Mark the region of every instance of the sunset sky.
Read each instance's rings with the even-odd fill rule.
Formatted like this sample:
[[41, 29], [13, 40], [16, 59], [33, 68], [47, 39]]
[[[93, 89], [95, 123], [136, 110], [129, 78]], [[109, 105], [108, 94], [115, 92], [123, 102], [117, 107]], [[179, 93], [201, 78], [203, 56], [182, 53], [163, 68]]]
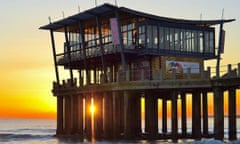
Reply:
[[[52, 95], [51, 91], [52, 87], [52, 83], [55, 79], [53, 62], [51, 46], [49, 32], [37, 29], [43, 25], [48, 24], [49, 15], [53, 21], [61, 19], [64, 11], [65, 17], [76, 14], [79, 6], [81, 11], [91, 8], [95, 6], [95, 1], [77, 0], [6, 0], [1, 2], [0, 7], [0, 67], [0, 118], [54, 118], [56, 110], [56, 99]], [[201, 0], [197, 1], [185, 0], [117, 0], [118, 6], [123, 6], [142, 11], [162, 16], [185, 19], [194, 19], [199, 20], [201, 15], [202, 19], [220, 19], [224, 8], [224, 18], [233, 18], [237, 21], [224, 25], [226, 31], [225, 52], [222, 56], [221, 66], [229, 63], [236, 64], [240, 62], [240, 17], [239, 0]], [[115, 0], [98, 0], [96, 4], [110, 3], [114, 4]], [[209, 65], [214, 66], [216, 61], [208, 62]], [[240, 114], [240, 109], [238, 106], [238, 114]], [[62, 46], [63, 42], [58, 45]]]

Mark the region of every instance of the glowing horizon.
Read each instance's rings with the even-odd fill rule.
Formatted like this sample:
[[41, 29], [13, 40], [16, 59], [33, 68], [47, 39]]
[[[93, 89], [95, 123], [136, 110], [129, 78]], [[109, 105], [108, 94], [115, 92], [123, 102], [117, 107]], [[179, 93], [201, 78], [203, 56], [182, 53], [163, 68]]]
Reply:
[[[0, 7], [3, 13], [0, 13], [2, 19], [1, 23], [0, 64], [1, 67], [0, 72], [0, 118], [56, 118], [56, 99], [51, 92], [52, 88], [52, 82], [55, 81], [55, 77], [51, 46], [49, 32], [38, 30], [40, 26], [49, 23], [48, 19], [49, 15], [53, 20], [61, 19], [63, 10], [66, 16], [73, 15], [78, 12], [79, 1], [71, 0], [67, 2], [62, 0], [41, 1], [22, 0], [24, 1], [2, 1]], [[137, 10], [162, 16], [184, 19], [200, 19], [200, 13], [203, 19], [217, 19], [221, 18], [221, 12], [223, 7], [225, 11], [224, 18], [233, 18], [238, 20], [234, 22], [223, 26], [226, 31], [225, 52], [222, 56], [221, 65], [232, 64], [236, 64], [240, 62], [238, 50], [240, 46], [240, 41], [238, 40], [240, 36], [240, 18], [239, 14], [240, 10], [238, 7], [240, 1], [227, 1], [223, 0], [213, 1], [201, 0], [203, 1], [196, 1], [182, 0], [181, 2], [174, 0], [171, 3], [167, 1], [157, 1], [151, 0], [147, 1], [141, 0], [134, 0], [130, 1], [118, 1], [119, 6], [129, 7]], [[94, 2], [89, 1], [81, 2], [81, 11], [91, 8], [95, 6]], [[56, 37], [56, 42], [57, 50], [62, 50], [63, 46], [62, 37]], [[238, 89], [237, 104], [237, 114], [240, 115], [240, 94]], [[216, 61], [211, 59], [206, 65], [214, 66]], [[224, 109], [226, 115], [227, 113], [227, 100], [224, 98]], [[209, 105], [210, 110], [209, 113], [213, 114], [213, 106]], [[101, 3], [110, 3], [114, 4], [113, 1], [107, 0]], [[187, 105], [188, 115], [191, 113]], [[56, 2], [59, 5], [56, 7]]]

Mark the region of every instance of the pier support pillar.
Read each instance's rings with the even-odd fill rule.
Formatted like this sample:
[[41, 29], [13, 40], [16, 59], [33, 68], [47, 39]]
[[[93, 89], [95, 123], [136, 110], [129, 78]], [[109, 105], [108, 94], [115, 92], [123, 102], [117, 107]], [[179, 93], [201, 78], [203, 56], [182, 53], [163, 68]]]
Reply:
[[124, 119], [124, 112], [123, 108], [125, 105], [123, 103], [124, 95], [123, 97], [123, 92], [118, 92], [114, 91], [112, 92], [113, 102], [113, 138], [116, 139], [120, 138], [121, 133], [123, 133], [124, 129], [123, 123]]
[[78, 105], [78, 96], [76, 95], [74, 95], [70, 98], [72, 98], [71, 102], [72, 100], [72, 134], [77, 134], [78, 126], [78, 116], [79, 112]]
[[194, 139], [200, 139], [201, 137], [201, 101], [200, 92], [196, 90], [196, 91], [193, 92], [192, 99], [192, 135]]
[[177, 142], [178, 136], [178, 120], [177, 116], [178, 118], [177, 105], [177, 96], [178, 96], [176, 91], [173, 91], [171, 94], [171, 100], [172, 116], [172, 138], [173, 142]]
[[145, 129], [146, 133], [148, 133], [149, 138], [156, 138], [158, 134], [158, 100], [156, 96], [155, 96], [151, 93], [145, 93]]
[[62, 96], [58, 96], [57, 99], [57, 129], [56, 134], [59, 135], [63, 134], [63, 121], [64, 123], [63, 118], [64, 114], [63, 113], [63, 97]]
[[94, 104], [95, 108], [94, 117], [94, 124], [95, 138], [98, 139], [102, 138], [103, 134], [103, 97], [101, 93], [95, 93], [94, 96]]
[[103, 96], [104, 98], [104, 105], [103, 107], [104, 109], [103, 124], [104, 137], [105, 139], [109, 139], [113, 138], [113, 96], [109, 93], [105, 92]]
[[214, 87], [213, 91], [214, 93], [214, 135], [215, 139], [222, 140], [224, 136], [224, 117], [223, 100], [223, 90], [219, 87]]
[[72, 120], [72, 96], [68, 95], [69, 96], [65, 96], [65, 121], [66, 119], [65, 127], [66, 127], [65, 131], [66, 135], [71, 135], [72, 133], [72, 123], [73, 125]]
[[203, 122], [203, 136], [206, 136], [207, 137], [209, 133], [208, 132], [208, 99], [207, 92], [203, 91], [205, 92], [202, 92], [202, 108]]
[[234, 88], [230, 88], [229, 91], [228, 99], [229, 103], [228, 105], [229, 115], [229, 139], [231, 140], [235, 140], [237, 138], [236, 135], [237, 134], [236, 131], [236, 89]]
[[91, 118], [92, 116], [90, 111], [91, 103], [91, 96], [90, 94], [86, 94], [85, 97], [85, 133], [87, 138], [90, 139], [91, 139], [93, 133], [91, 132], [93, 132], [92, 129], [92, 118]]
[[164, 96], [162, 99], [162, 133], [165, 133], [166, 135], [167, 131], [167, 100]]
[[185, 137], [187, 136], [187, 123], [186, 108], [186, 96], [185, 92], [181, 92], [181, 102], [182, 116], [181, 124], [182, 128], [182, 136]]
[[82, 139], [84, 135], [83, 130], [83, 96], [81, 95], [79, 96], [77, 96], [77, 114], [78, 112], [77, 117], [77, 132], [80, 136]]
[[126, 139], [130, 139], [139, 137], [139, 136], [141, 132], [141, 116], [140, 111], [141, 113], [140, 104], [140, 94], [134, 92], [124, 91], [124, 136]]

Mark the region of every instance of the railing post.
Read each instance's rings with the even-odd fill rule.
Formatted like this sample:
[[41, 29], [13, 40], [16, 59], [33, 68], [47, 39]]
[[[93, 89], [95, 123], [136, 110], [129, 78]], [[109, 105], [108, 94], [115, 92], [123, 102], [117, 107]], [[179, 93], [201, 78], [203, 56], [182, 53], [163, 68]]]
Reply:
[[116, 72], [116, 82], [119, 82], [119, 72]]
[[129, 81], [130, 79], [130, 71], [128, 69], [125, 73], [126, 79], [126, 81]]
[[208, 78], [211, 78], [211, 67], [207, 67]]
[[187, 68], [187, 79], [191, 79], [191, 68]]
[[143, 82], [144, 78], [144, 69], [141, 69], [140, 73], [141, 71], [141, 79]]
[[230, 76], [231, 74], [232, 69], [232, 65], [230, 64], [228, 64], [228, 68], [227, 73], [228, 71], [227, 75]]
[[159, 70], [159, 79], [162, 80], [163, 80], [163, 73], [161, 67]]
[[202, 79], [204, 79], [204, 76], [205, 72], [203, 67], [202, 69], [200, 69], [201, 80]]
[[240, 77], [240, 63], [238, 63], [238, 72], [237, 76]]

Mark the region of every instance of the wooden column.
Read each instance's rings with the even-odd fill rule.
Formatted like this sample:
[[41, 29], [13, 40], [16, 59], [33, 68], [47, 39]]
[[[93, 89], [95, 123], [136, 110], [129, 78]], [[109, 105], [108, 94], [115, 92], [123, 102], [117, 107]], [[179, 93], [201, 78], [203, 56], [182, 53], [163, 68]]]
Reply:
[[149, 135], [149, 138], [156, 138], [158, 134], [158, 100], [156, 96], [157, 95], [155, 95], [151, 93], [145, 93], [145, 129], [146, 133], [150, 134]]
[[59, 85], [60, 80], [59, 79], [59, 74], [57, 64], [56, 50], [55, 46], [55, 42], [53, 30], [50, 30], [51, 41], [52, 45], [53, 56], [55, 69], [55, 73], [57, 84]]
[[78, 96], [77, 97], [77, 114], [78, 112], [77, 117], [78, 115], [77, 120], [77, 132], [82, 139], [84, 135], [83, 130], [83, 117], [84, 119], [83, 114], [83, 97], [84, 96], [80, 95]]
[[104, 105], [103, 107], [104, 109], [103, 124], [104, 138], [107, 139], [112, 139], [113, 137], [113, 132], [114, 134], [113, 129], [113, 97], [111, 93], [104, 92], [104, 96], [103, 94], [104, 100]]
[[234, 88], [230, 88], [229, 91], [228, 99], [229, 103], [228, 105], [229, 115], [228, 113], [229, 121], [228, 125], [229, 129], [229, 138], [230, 140], [234, 140], [237, 139], [236, 124], [236, 89]]
[[124, 91], [124, 136], [126, 139], [130, 139], [139, 137], [139, 136], [141, 132], [141, 116], [140, 111], [141, 113], [140, 106], [140, 95], [138, 95], [135, 93], [131, 92], [131, 93], [128, 91]]
[[124, 119], [124, 112], [123, 107], [125, 107], [125, 105], [123, 103], [123, 98], [124, 100], [123, 96], [124, 97], [122, 92], [113, 91], [112, 95], [113, 97], [113, 138], [116, 139], [120, 138], [120, 134], [124, 131], [124, 125], [123, 127]]
[[178, 116], [177, 112], [178, 114], [177, 109], [177, 96], [178, 96], [176, 91], [173, 91], [171, 94], [171, 99], [172, 115], [172, 138], [173, 142], [177, 142], [178, 136], [178, 119], [177, 116]]
[[62, 96], [58, 96], [57, 99], [57, 129], [56, 134], [58, 135], [62, 135], [63, 133], [63, 97]]
[[64, 29], [65, 33], [65, 38], [67, 50], [67, 54], [68, 62], [70, 77], [72, 87], [73, 85], [73, 71], [71, 67], [70, 68], [71, 62], [71, 55], [70, 42], [69, 41], [67, 28], [65, 25]]
[[91, 138], [92, 134], [92, 130], [91, 115], [90, 111], [91, 101], [91, 95], [89, 94], [85, 94], [85, 130], [86, 136], [89, 140]]
[[163, 133], [167, 133], [167, 100], [164, 96], [162, 99], [162, 131]]
[[73, 134], [77, 134], [78, 128], [78, 116], [79, 112], [78, 105], [78, 96], [76, 95], [74, 95], [70, 98], [72, 98], [72, 132]]
[[194, 139], [200, 139], [201, 137], [201, 101], [200, 92], [197, 90], [196, 89], [193, 93], [192, 98], [192, 135]]
[[66, 96], [65, 97], [65, 118], [66, 122], [65, 127], [66, 125], [66, 131], [65, 131], [67, 135], [70, 135], [72, 132], [72, 100], [70, 95]]
[[208, 99], [207, 92], [202, 92], [202, 108], [203, 122], [203, 134], [204, 136], [208, 136], [209, 132], [208, 134]]
[[182, 116], [181, 124], [182, 128], [182, 133], [183, 137], [186, 137], [187, 133], [187, 122], [186, 107], [186, 94], [183, 92], [181, 92], [181, 102]]
[[214, 135], [215, 139], [222, 140], [224, 136], [224, 117], [223, 100], [223, 91], [220, 86], [219, 88], [218, 85], [216, 88], [215, 86], [213, 90], [214, 94]]
[[103, 134], [103, 98], [102, 93], [95, 93], [94, 96], [94, 104], [96, 111], [95, 109], [94, 118], [94, 126], [95, 134], [95, 138], [98, 139], [102, 138]]

